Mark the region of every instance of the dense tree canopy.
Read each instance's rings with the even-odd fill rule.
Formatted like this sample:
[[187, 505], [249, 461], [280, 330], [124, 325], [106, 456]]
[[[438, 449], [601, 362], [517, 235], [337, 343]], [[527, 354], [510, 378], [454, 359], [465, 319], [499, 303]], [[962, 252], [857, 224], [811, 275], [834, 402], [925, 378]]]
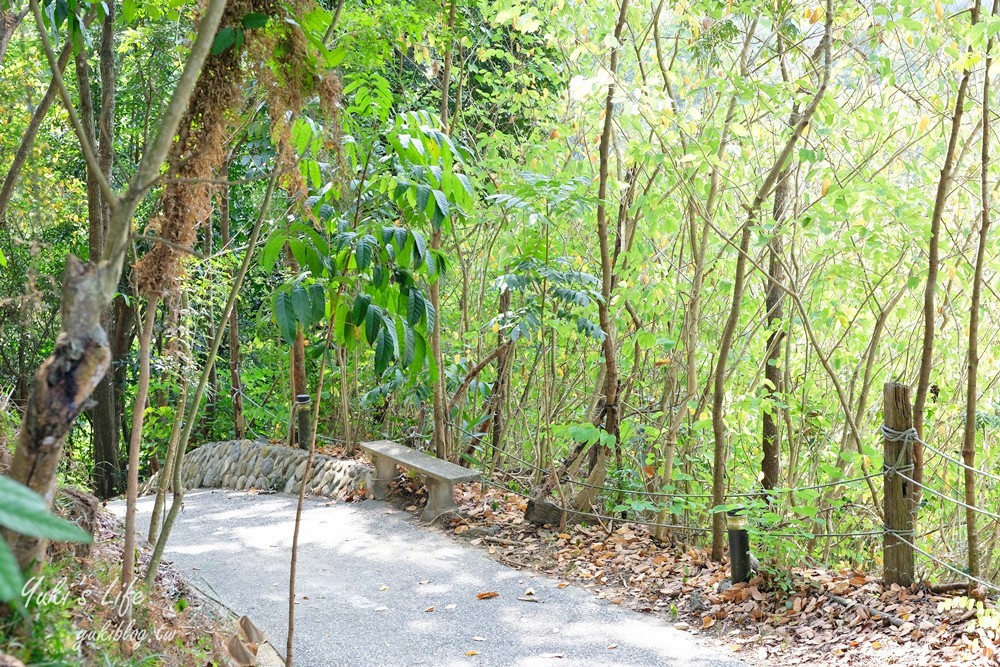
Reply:
[[[911, 384], [916, 433], [911, 464], [917, 547], [939, 559], [920, 561], [931, 574], [950, 566], [992, 581], [1000, 565], [994, 520], [967, 508], [997, 509], [995, 480], [972, 471], [995, 467], [994, 425], [1000, 422], [997, 263], [989, 228], [1000, 169], [993, 166], [996, 3], [689, 0], [640, 2], [443, 0], [328, 2], [126, 0], [122, 3], [8, 1], [0, 29], [0, 164], [10, 184], [0, 198], [0, 363], [10, 449], [29, 448], [35, 369], [57, 357], [77, 267], [123, 263], [97, 309], [108, 374], [79, 418], [69, 412], [58, 476], [109, 495], [180, 461], [187, 446], [236, 437], [287, 439], [293, 397], [318, 389], [318, 444], [392, 438], [483, 470], [488, 482], [571, 511], [568, 517], [620, 516], [652, 525], [661, 538], [701, 544], [722, 558], [726, 510], [746, 510], [762, 560], [776, 569], [804, 560], [879, 570], [883, 504], [883, 383]], [[198, 60], [197, 36], [220, 4], [197, 80], [169, 127], [183, 69]]]

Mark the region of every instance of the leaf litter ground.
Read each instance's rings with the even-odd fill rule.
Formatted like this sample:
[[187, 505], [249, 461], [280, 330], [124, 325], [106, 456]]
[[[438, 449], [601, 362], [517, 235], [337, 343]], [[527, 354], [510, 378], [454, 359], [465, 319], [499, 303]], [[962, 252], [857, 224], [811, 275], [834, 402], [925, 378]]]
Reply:
[[[527, 500], [516, 494], [477, 483], [457, 486], [458, 512], [441, 520], [447, 531], [480, 547], [505, 565], [540, 572], [589, 589], [599, 598], [662, 618], [678, 629], [709, 638], [750, 664], [867, 666], [884, 665], [1000, 665], [998, 629], [991, 627], [992, 605], [987, 601], [985, 617], [953, 595], [935, 594], [922, 583], [909, 588], [883, 586], [879, 579], [858, 571], [794, 567], [778, 580], [768, 572], [757, 573], [750, 582], [728, 587], [729, 564], [712, 562], [706, 549], [658, 542], [643, 526], [627, 522], [599, 525], [576, 524], [559, 527], [539, 527], [523, 519]], [[426, 491], [418, 480], [406, 475], [393, 484], [392, 498], [414, 513], [426, 500]]]

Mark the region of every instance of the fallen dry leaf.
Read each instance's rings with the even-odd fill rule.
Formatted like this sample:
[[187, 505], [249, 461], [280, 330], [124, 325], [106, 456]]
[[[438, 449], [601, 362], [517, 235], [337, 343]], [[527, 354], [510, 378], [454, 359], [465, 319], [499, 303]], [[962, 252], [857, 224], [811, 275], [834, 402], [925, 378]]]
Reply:
[[476, 595], [477, 599], [481, 600], [490, 599], [494, 598], [499, 597], [500, 593], [493, 591], [483, 592]]

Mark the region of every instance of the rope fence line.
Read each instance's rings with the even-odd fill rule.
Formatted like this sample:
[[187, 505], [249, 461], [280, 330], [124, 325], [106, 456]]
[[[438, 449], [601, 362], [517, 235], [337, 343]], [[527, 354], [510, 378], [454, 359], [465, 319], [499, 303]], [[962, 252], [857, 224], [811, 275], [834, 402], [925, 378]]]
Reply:
[[941, 493], [930, 487], [914, 480], [897, 469], [893, 472], [907, 481], [941, 499], [952, 503], [959, 506], [987, 516], [996, 520], [1000, 520], [1000, 515], [975, 506], [969, 505], [963, 501], [956, 499]]
[[[995, 593], [1000, 593], [1000, 586], [956, 567], [937, 556], [917, 546], [914, 531], [894, 529], [886, 526], [884, 535], [894, 537], [898, 544], [886, 546], [905, 546], [912, 550], [911, 554], [919, 554], [948, 571]], [[897, 431], [883, 424], [881, 428], [882, 435], [886, 442], [899, 443], [910, 446], [919, 443], [934, 453], [964, 469], [976, 474], [996, 480], [1000, 480], [999, 476], [966, 464], [923, 441], [919, 436], [915, 428], [911, 427], [902, 431]], [[888, 477], [894, 475], [933, 496], [961, 508], [1000, 521], [1000, 514], [975, 506], [941, 492], [917, 480], [905, 473], [913, 471], [913, 465], [899, 466], [900, 461], [894, 466], [884, 465], [884, 470]], [[899, 451], [901, 459], [910, 451], [909, 447], [905, 446]]]
[[[569, 508], [560, 508], [568, 514], [595, 519], [603, 523], [621, 522], [705, 534], [711, 533], [711, 529], [690, 525], [661, 523], [653, 521], [645, 521], [640, 518], [629, 520], [593, 512], [585, 512]], [[860, 482], [883, 476], [881, 472], [862, 476], [812, 485], [755, 492], [726, 494], [726, 498], [758, 498], [771, 494], [791, 494], [808, 490], [817, 490]], [[572, 483], [589, 488], [594, 488], [607, 493], [662, 498], [713, 499], [713, 494], [693, 494], [658, 492], [628, 489], [621, 489], [579, 481]], [[799, 533], [777, 533], [761, 530], [759, 534], [765, 534], [771, 537], [791, 539], [846, 539], [882, 535], [884, 531], [872, 531], [817, 533], [803, 531]], [[272, 410], [253, 399], [244, 391], [239, 391], [242, 397], [274, 420], [281, 422], [285, 421]], [[512, 453], [504, 452], [505, 456], [531, 469], [549, 475], [552, 470], [545, 469]], [[482, 480], [486, 484], [526, 499], [532, 499], [529, 495], [490, 480]], [[317, 440], [337, 444], [349, 444], [345, 440], [317, 433]], [[471, 438], [478, 437], [452, 421], [447, 421], [449, 425]], [[487, 452], [480, 446], [472, 444], [473, 449], [485, 456]], [[247, 429], [261, 437], [253, 428]]]
[[[891, 529], [885, 525], [881, 530], [846, 532], [812, 533], [806, 530], [799, 532], [772, 532], [765, 528], [751, 527], [751, 531], [762, 536], [794, 540], [831, 539], [853, 539], [891, 536], [934, 564], [993, 593], [1000, 593], [1000, 586], [980, 577], [976, 577], [916, 545], [917, 538], [914, 530]], [[849, 485], [891, 475], [895, 475], [941, 500], [1000, 522], [1000, 514], [975, 506], [941, 492], [912, 478], [913, 464], [903, 465], [904, 448], [894, 466], [883, 461], [883, 471], [875, 473], [810, 485], [752, 492], [726, 494], [727, 499], [764, 497], [768, 495], [782, 495]], [[918, 443], [938, 456], [962, 469], [992, 480], [1000, 481], [1000, 475], [967, 464], [963, 461], [925, 442], [912, 427], [898, 432], [883, 424], [879, 430], [883, 440], [911, 445]], [[607, 529], [609, 525], [628, 523], [636, 525], [705, 534], [711, 533], [711, 528], [643, 520], [641, 516], [626, 518], [568, 508], [558, 508], [569, 515], [595, 520]], [[607, 494], [651, 498], [692, 499], [712, 499], [712, 494], [675, 493], [618, 488], [579, 481], [571, 481], [577, 486], [595, 489]], [[512, 452], [501, 452], [504, 457], [529, 469], [549, 476], [554, 471], [539, 466]], [[472, 440], [470, 447], [484, 457], [489, 455], [485, 449], [474, 441], [482, 435], [473, 433], [452, 421], [447, 421], [449, 425]], [[525, 499], [533, 499], [530, 495], [489, 479], [483, 479], [481, 483]], [[244, 391], [239, 391], [243, 398], [277, 422], [286, 421], [272, 410], [253, 399]], [[318, 434], [317, 439], [330, 443], [347, 444], [345, 440]]]
[[887, 531], [887, 534], [893, 535], [896, 539], [912, 548], [915, 552], [919, 553], [933, 562], [945, 568], [955, 574], [976, 583], [985, 588], [1000, 594], [1000, 586], [961, 570], [934, 555], [923, 550], [902, 536], [901, 532], [893, 531]]
[[953, 457], [917, 438], [915, 441], [920, 442], [922, 446], [930, 450], [936, 454], [962, 468], [1000, 482], [1000, 476], [978, 468], [969, 465], [958, 459]]
[[[703, 533], [710, 533], [711, 529], [702, 528], [702, 527], [677, 524], [667, 524], [652, 522], [648, 522], [637, 519], [627, 519], [589, 512], [585, 512], [568, 508], [560, 508], [561, 511], [578, 516], [584, 516], [598, 519], [603, 523], [628, 523], [653, 527], [659, 527]], [[515, 495], [530, 501], [532, 497], [526, 493], [514, 490], [488, 479], [483, 479], [482, 483]]]
[[[883, 473], [871, 473], [871, 474], [840, 480], [835, 480], [819, 484], [768, 490], [762, 490], [755, 492], [727, 493], [726, 498], [758, 498], [772, 494], [792, 494], [808, 490], [816, 490], [855, 483], [883, 477]], [[589, 484], [585, 481], [571, 481], [572, 484], [586, 488], [592, 488], [611, 493], [639, 496], [654, 497], [701, 499], [710, 499], [714, 498], [713, 494], [672, 493], [629, 489], [621, 489], [600, 485]], [[531, 469], [544, 474], [551, 474], [551, 470], [540, 467], [512, 453], [504, 452], [504, 456], [518, 462]], [[478, 435], [472, 433], [449, 420], [448, 424], [472, 439]], [[488, 453], [480, 446], [472, 444], [472, 448], [484, 456]]]
[[[658, 527], [695, 532], [705, 534], [711, 533], [711, 528], [696, 526], [651, 522], [640, 519], [626, 519], [590, 512], [585, 512], [568, 508], [560, 508], [560, 510], [572, 515], [596, 518], [608, 523], [627, 523], [652, 527]], [[882, 536], [885, 531], [869, 531], [826, 533], [776, 533], [766, 531], [758, 531], [762, 534], [767, 534], [767, 536], [794, 539], [809, 539], [824, 538], [837, 539], [861, 537]], [[532, 499], [530, 495], [510, 488], [491, 480], [482, 480], [482, 483], [528, 500]]]
[[[925, 443], [917, 434], [916, 429], [910, 428], [902, 432], [894, 430], [883, 424], [882, 433], [886, 440], [894, 442], [918, 442], [923, 446], [940, 455], [944, 458], [970, 471], [995, 479], [1000, 480], [1000, 476], [998, 476], [966, 464], [945, 454], [939, 450]], [[912, 465], [898, 467], [885, 467], [885, 471], [898, 475], [908, 482], [924, 490], [936, 497], [961, 507], [984, 515], [996, 520], [1000, 521], [1000, 514], [978, 507], [970, 505], [962, 501], [942, 493], [904, 474], [914, 469]]]

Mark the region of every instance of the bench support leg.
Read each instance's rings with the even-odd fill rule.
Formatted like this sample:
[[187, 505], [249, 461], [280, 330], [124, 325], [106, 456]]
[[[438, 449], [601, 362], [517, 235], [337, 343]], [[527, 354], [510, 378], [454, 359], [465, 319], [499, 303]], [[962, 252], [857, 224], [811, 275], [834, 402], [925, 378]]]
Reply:
[[389, 483], [394, 479], [396, 466], [394, 460], [384, 457], [375, 455], [371, 455], [371, 459], [375, 467], [375, 474], [373, 482], [373, 491], [376, 499], [383, 500], [388, 496], [389, 490]]
[[425, 479], [428, 490], [428, 499], [427, 504], [421, 516], [421, 520], [429, 523], [435, 520], [444, 513], [457, 509], [457, 506], [454, 500], [454, 486], [452, 482], [441, 481], [430, 478]]

